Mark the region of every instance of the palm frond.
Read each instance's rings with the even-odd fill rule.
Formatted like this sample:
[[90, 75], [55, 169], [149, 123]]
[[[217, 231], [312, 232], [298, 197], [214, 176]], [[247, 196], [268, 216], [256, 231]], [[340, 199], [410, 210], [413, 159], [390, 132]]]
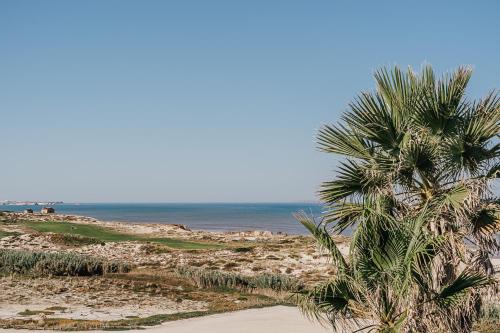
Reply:
[[364, 213], [364, 207], [363, 203], [347, 202], [332, 205], [327, 212], [323, 216], [325, 224], [333, 224], [332, 231], [335, 233], [339, 234], [343, 232], [347, 229], [352, 227], [357, 224]]
[[496, 207], [485, 207], [475, 214], [471, 219], [471, 224], [473, 228], [472, 233], [476, 235], [491, 235], [496, 233], [500, 231], [500, 210]]
[[398, 66], [390, 69], [384, 68], [376, 71], [374, 75], [377, 86], [377, 91], [383, 99], [390, 111], [393, 126], [403, 132], [409, 123], [408, 111], [412, 109], [408, 107], [418, 93], [418, 89], [415, 83], [417, 78], [414, 72], [410, 68], [405, 74]]
[[413, 122], [420, 127], [428, 130], [433, 135], [439, 137], [445, 137], [456, 132], [460, 117], [466, 105], [462, 100], [468, 82], [472, 73], [471, 68], [461, 67], [450, 75], [446, 76], [437, 82], [421, 81], [428, 85], [422, 87], [422, 92], [416, 100], [414, 105], [415, 109]]
[[498, 144], [491, 148], [489, 146], [490, 140], [496, 136], [500, 131], [500, 96], [491, 92], [486, 98], [467, 107], [463, 113], [462, 120], [456, 135], [445, 140], [442, 147], [443, 151], [445, 166], [452, 171], [452, 176], [458, 175], [461, 172], [466, 172], [474, 176], [479, 175], [492, 159], [497, 159], [499, 150]]
[[294, 216], [313, 236], [321, 247], [329, 252], [332, 260], [340, 272], [344, 272], [349, 268], [341, 252], [328, 232], [318, 224], [315, 223], [314, 220], [302, 212], [294, 214]]
[[358, 301], [360, 300], [355, 288], [350, 282], [349, 278], [338, 277], [334, 279], [318, 285], [311, 290], [301, 292], [296, 294], [295, 301], [299, 308], [308, 318], [317, 320], [323, 323], [327, 322], [331, 324], [333, 331], [341, 330], [342, 331], [347, 328], [355, 328], [357, 325], [357, 316], [364, 306]]
[[491, 203], [482, 208], [470, 217], [471, 231], [472, 236], [481, 246], [485, 250], [493, 252], [500, 250], [500, 245], [497, 241], [496, 236], [500, 231], [500, 211], [497, 204]]
[[342, 118], [350, 127], [354, 129], [375, 146], [380, 146], [390, 152], [396, 157], [399, 153], [398, 149], [405, 132], [402, 128], [397, 128], [398, 124], [394, 122], [392, 116], [388, 107], [380, 96], [367, 93], [362, 93], [354, 102], [350, 104], [351, 111], [343, 115]]
[[428, 181], [435, 178], [438, 161], [436, 147], [429, 139], [424, 136], [417, 138], [413, 138], [402, 148], [399, 164], [398, 179], [405, 187], [410, 188], [416, 184], [420, 184], [425, 181]]
[[444, 308], [452, 306], [458, 303], [467, 291], [474, 288], [478, 288], [492, 283], [493, 281], [486, 276], [480, 273], [476, 272], [464, 271], [451, 283], [440, 290], [435, 297], [434, 300], [439, 306]]
[[473, 104], [464, 117], [464, 127], [465, 125], [464, 133], [467, 140], [470, 144], [479, 143], [483, 143], [499, 134], [500, 128], [500, 96], [497, 92], [492, 92], [477, 103]]
[[374, 193], [389, 185], [387, 175], [367, 164], [362, 164], [349, 160], [346, 162], [341, 162], [338, 171], [338, 175], [336, 180], [323, 183], [319, 193], [321, 199], [328, 205], [332, 206], [341, 200], [348, 198], [348, 197], [359, 196], [370, 193]]
[[454, 179], [459, 178], [462, 173], [466, 173], [473, 176], [479, 176], [489, 161], [492, 153], [487, 147], [485, 143], [476, 143], [468, 141], [464, 135], [456, 135], [445, 140], [440, 148], [444, 167], [448, 170], [447, 179]]
[[335, 153], [359, 159], [366, 159], [370, 158], [372, 148], [361, 136], [351, 129], [342, 125], [338, 126], [326, 125], [319, 130], [317, 138], [319, 150], [330, 153]]
[[455, 186], [449, 189], [443, 191], [431, 201], [430, 205], [433, 207], [442, 209], [444, 208], [448, 208], [452, 209], [456, 212], [461, 212], [464, 208], [464, 203], [468, 198], [471, 193], [469, 189], [466, 185], [462, 183]]

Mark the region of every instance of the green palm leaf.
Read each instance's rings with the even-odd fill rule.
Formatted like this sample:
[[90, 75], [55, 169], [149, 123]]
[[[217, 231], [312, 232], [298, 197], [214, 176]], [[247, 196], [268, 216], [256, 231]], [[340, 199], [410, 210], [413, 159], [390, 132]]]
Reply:
[[318, 134], [318, 141], [319, 149], [325, 152], [331, 153], [335, 153], [362, 159], [370, 158], [372, 150], [372, 147], [359, 135], [351, 129], [343, 126], [335, 126], [325, 125], [320, 130]]
[[347, 262], [345, 260], [341, 252], [336, 245], [334, 241], [330, 235], [326, 230], [315, 223], [314, 220], [307, 216], [304, 212], [294, 214], [294, 216], [313, 236], [321, 247], [327, 250], [329, 253], [333, 262], [336, 266], [340, 272], [346, 271], [348, 268]]
[[464, 271], [451, 283], [440, 290], [434, 299], [434, 300], [439, 306], [444, 308], [449, 307], [456, 304], [460, 301], [467, 291], [473, 288], [478, 288], [492, 283], [492, 280], [486, 276], [480, 273], [476, 272]]
[[370, 193], [375, 193], [388, 186], [389, 185], [385, 174], [379, 170], [375, 169], [367, 164], [360, 164], [349, 160], [346, 162], [342, 162], [339, 167], [337, 179], [333, 181], [323, 183], [319, 193], [321, 199], [328, 205], [332, 206], [338, 202], [349, 197], [359, 196]]
[[397, 156], [399, 152], [398, 149], [405, 133], [403, 129], [396, 127], [401, 124], [395, 123], [388, 107], [380, 96], [367, 93], [362, 93], [354, 102], [350, 104], [351, 112], [343, 115], [343, 119], [350, 127], [354, 129], [375, 146], [381, 146]]

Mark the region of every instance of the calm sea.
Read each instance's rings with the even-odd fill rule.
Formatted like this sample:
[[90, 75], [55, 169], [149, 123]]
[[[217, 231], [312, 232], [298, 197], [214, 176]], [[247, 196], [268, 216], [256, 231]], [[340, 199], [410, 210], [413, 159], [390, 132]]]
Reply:
[[[243, 204], [237, 203], [208, 203], [204, 204], [184, 203], [166, 203], [119, 203], [106, 203], [89, 204], [59, 204], [54, 206], [56, 213], [80, 215], [93, 217], [102, 220], [142, 223], [168, 223], [183, 224], [194, 230], [223, 231], [266, 230], [291, 234], [307, 234], [306, 230], [293, 218], [292, 214], [301, 210], [316, 216], [321, 215], [321, 206], [313, 203], [247, 203]], [[43, 206], [0, 206], [0, 210], [19, 211], [30, 208], [38, 212]]]

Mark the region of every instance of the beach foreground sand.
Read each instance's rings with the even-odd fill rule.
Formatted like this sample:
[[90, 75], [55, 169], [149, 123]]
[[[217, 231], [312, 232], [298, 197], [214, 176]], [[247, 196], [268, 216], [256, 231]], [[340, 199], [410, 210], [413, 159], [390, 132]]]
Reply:
[[[190, 333], [194, 332], [215, 333], [231, 333], [235, 332], [244, 333], [276, 333], [280, 332], [295, 333], [303, 332], [314, 333], [323, 333], [332, 331], [308, 320], [301, 314], [297, 308], [285, 306], [275, 306], [275, 307], [245, 310], [208, 316], [170, 322], [161, 325], [139, 330], [127, 330], [126, 332], [133, 333], [137, 332], [148, 333]], [[0, 329], [0, 333], [10, 333], [33, 332], [28, 330], [4, 329]], [[97, 333], [104, 333], [110, 331], [90, 331]], [[43, 331], [46, 332], [61, 332], [59, 331]]]

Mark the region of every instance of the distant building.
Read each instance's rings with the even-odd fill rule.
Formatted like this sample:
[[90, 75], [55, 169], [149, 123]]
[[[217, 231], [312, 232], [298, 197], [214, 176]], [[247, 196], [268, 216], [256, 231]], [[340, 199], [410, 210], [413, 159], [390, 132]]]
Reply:
[[50, 207], [45, 207], [41, 209], [41, 213], [44, 214], [48, 214], [55, 213], [55, 212], [54, 208]]
[[31, 209], [26, 209], [25, 208], [24, 213], [28, 214], [32, 214], [33, 212], [33, 210]]

